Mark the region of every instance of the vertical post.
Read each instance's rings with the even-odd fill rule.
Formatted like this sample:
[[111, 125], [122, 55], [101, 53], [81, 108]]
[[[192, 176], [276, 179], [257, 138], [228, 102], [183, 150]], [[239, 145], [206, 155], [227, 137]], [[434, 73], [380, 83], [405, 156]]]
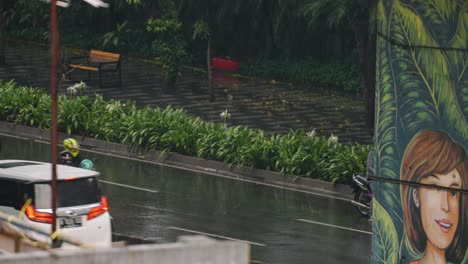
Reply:
[[[58, 139], [57, 132], [57, 114], [58, 110], [57, 103], [57, 67], [59, 43], [58, 36], [57, 7], [56, 2], [58, 0], [51, 0], [50, 18], [51, 43], [51, 65], [50, 80], [51, 90], [52, 108], [51, 119], [52, 123], [51, 134], [51, 149], [52, 171], [52, 180], [51, 184], [52, 194], [52, 233], [55, 233], [57, 225], [56, 222], [57, 200], [57, 173], [56, 169], [57, 161], [57, 143]], [[57, 241], [54, 237], [52, 244], [52, 247], [58, 247]]]
[[5, 56], [6, 58], [5, 51], [5, 31], [4, 26], [5, 28], [5, 22], [3, 14], [4, 12], [4, 4], [5, 0], [0, 0], [0, 65], [4, 65], [5, 63]]
[[19, 237], [15, 237], [14, 240], [14, 253], [20, 253], [21, 249], [21, 238]]
[[212, 65], [212, 53], [211, 55], [212, 47], [212, 41], [214, 33], [213, 9], [213, 4], [211, 0], [207, 1], [207, 3], [206, 15], [207, 15], [208, 34], [207, 43], [207, 56], [208, 78], [209, 98], [210, 102], [214, 102], [215, 100], [215, 88], [213, 82], [213, 69], [211, 63]]

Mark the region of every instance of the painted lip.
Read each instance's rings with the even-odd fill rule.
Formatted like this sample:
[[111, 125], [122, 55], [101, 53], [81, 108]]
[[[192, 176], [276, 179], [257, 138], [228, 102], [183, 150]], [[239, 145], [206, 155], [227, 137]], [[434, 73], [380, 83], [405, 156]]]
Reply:
[[445, 233], [448, 233], [453, 224], [447, 219], [443, 218], [445, 219], [435, 219], [435, 221], [439, 226], [441, 230]]

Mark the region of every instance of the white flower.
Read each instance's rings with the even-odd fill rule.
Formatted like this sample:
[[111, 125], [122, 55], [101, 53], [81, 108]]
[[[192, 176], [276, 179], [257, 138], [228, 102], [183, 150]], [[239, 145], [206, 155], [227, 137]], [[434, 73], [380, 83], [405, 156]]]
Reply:
[[106, 111], [109, 113], [113, 113], [111, 112], [118, 111], [121, 107], [121, 105], [119, 101], [115, 101], [117, 102], [107, 104], [106, 107]]
[[87, 89], [87, 86], [85, 82], [81, 81], [79, 81], [81, 82], [74, 85], [74, 87], [75, 85], [78, 90], [83, 90]]
[[108, 104], [106, 107], [106, 111], [110, 113], [111, 113], [115, 110], [115, 106], [111, 104]]
[[338, 144], [338, 137], [333, 135], [333, 133], [332, 133], [328, 140], [328, 144], [336, 144], [334, 145]]
[[78, 91], [77, 90], [74, 86], [69, 87], [67, 89], [67, 93], [71, 95], [76, 95]]
[[221, 113], [220, 114], [220, 118], [224, 120], [225, 121], [229, 119], [230, 119], [231, 115], [228, 111], [227, 109]]
[[67, 93], [71, 95], [76, 95], [79, 91], [87, 89], [87, 84], [82, 81], [79, 83], [77, 83], [67, 88]]
[[316, 129], [314, 128], [313, 130], [306, 133], [306, 136], [311, 139], [315, 138], [316, 136]]

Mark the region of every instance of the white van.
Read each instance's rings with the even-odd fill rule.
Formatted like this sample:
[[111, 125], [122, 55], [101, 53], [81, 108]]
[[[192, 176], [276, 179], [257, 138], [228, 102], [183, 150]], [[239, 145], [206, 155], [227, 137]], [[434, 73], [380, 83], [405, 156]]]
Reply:
[[[80, 241], [86, 245], [110, 247], [112, 233], [107, 201], [106, 197], [102, 195], [100, 185], [97, 179], [99, 172], [63, 165], [57, 165], [57, 177], [58, 181], [57, 196], [57, 228], [59, 232], [76, 241]], [[21, 218], [30, 225], [50, 233], [52, 229], [51, 186], [52, 172], [50, 163], [22, 160], [0, 160], [0, 211]], [[29, 236], [39, 241], [50, 242], [47, 237], [31, 232], [24, 232]], [[32, 201], [30, 205], [24, 206], [29, 199]], [[23, 207], [24, 213], [20, 213]]]

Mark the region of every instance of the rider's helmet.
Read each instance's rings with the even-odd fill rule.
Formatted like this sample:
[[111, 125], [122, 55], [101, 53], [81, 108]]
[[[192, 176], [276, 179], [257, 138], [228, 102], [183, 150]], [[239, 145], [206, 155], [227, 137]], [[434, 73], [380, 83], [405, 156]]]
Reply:
[[86, 169], [93, 170], [94, 166], [94, 165], [93, 161], [89, 160], [90, 159], [86, 159], [82, 160], [79, 166], [80, 166], [80, 168]]
[[59, 155], [59, 164], [67, 165], [71, 165], [72, 163], [72, 154], [68, 151], [62, 151]]
[[78, 155], [80, 148], [79, 144], [78, 143], [75, 139], [71, 138], [68, 138], [64, 140], [64, 146], [65, 150], [70, 152], [73, 157], [75, 157]]

